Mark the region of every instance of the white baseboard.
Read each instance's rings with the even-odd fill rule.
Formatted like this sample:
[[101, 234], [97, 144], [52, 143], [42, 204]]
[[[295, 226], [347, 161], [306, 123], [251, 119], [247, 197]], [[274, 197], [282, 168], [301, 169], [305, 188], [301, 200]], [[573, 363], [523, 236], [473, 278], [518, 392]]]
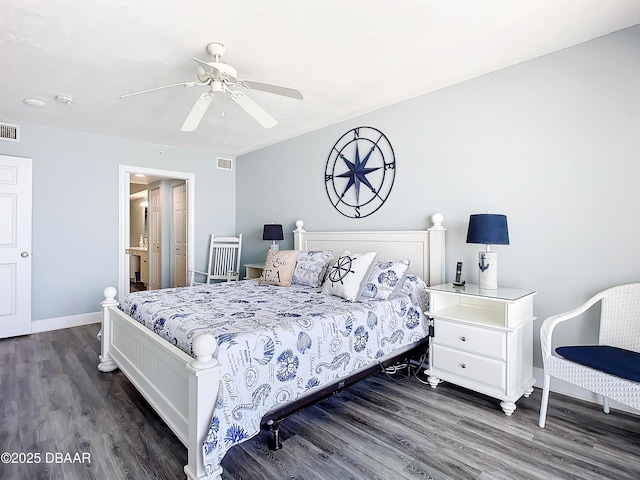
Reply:
[[94, 312], [90, 313], [61, 317], [32, 321], [32, 333], [39, 333], [61, 329], [97, 323], [101, 323], [102, 317], [101, 312]]
[[[594, 393], [582, 388], [559, 379], [551, 377], [550, 391], [589, 402], [602, 406], [602, 400], [600, 396]], [[639, 414], [638, 410], [634, 410], [627, 406], [611, 400], [610, 403], [610, 408], [637, 415]], [[534, 367], [534, 377], [536, 381], [535, 387], [542, 388], [543, 384], [543, 379], [544, 373], [542, 368]], [[552, 405], [552, 399], [550, 399], [549, 404]]]

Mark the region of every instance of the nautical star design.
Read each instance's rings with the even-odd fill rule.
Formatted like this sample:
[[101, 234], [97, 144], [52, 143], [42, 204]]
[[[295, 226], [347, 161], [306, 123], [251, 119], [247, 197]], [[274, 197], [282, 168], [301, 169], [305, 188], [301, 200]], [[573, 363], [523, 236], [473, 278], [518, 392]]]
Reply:
[[394, 182], [396, 166], [394, 151], [387, 137], [380, 131], [374, 127], [361, 126], [348, 131], [333, 146], [326, 162], [325, 175], [325, 185], [328, 196], [332, 204], [341, 214], [351, 218], [361, 218], [371, 215], [381, 207], [388, 198]]

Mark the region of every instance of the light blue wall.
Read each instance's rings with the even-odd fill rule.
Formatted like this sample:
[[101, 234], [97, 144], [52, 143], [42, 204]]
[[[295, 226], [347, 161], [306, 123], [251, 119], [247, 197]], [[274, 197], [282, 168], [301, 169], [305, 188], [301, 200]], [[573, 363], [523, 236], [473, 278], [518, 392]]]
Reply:
[[191, 173], [196, 175], [195, 218], [196, 266], [206, 265], [208, 238], [211, 231], [227, 235], [235, 232], [235, 173], [216, 169], [216, 153], [163, 146], [71, 131], [22, 124], [20, 143], [0, 142], [0, 154], [33, 158], [32, 319], [39, 320], [99, 311], [103, 288], [109, 285], [118, 286], [118, 266], [119, 164]]
[[[465, 244], [469, 214], [489, 211], [508, 215], [511, 245], [492, 248], [499, 253], [499, 285], [537, 290], [535, 339], [543, 318], [574, 307], [596, 292], [613, 284], [640, 281], [640, 187], [640, 25], [610, 35], [404, 102], [242, 156], [237, 159], [237, 230], [245, 235], [243, 262], [263, 261], [267, 246], [260, 238], [262, 224], [274, 221], [285, 225], [285, 239], [280, 248], [291, 248], [295, 219], [303, 219], [308, 230], [418, 229], [427, 227], [430, 214], [443, 212], [447, 229], [447, 281], [452, 281], [457, 260], [464, 262], [463, 277], [472, 282], [477, 281], [475, 266], [479, 246]], [[359, 220], [342, 217], [328, 201], [323, 181], [325, 161], [336, 140], [350, 128], [366, 125], [376, 127], [386, 134], [395, 149], [397, 168], [396, 182], [387, 203], [374, 215]], [[572, 328], [579, 339], [593, 340], [597, 321], [590, 316]], [[382, 88], [402, 88], [402, 82], [396, 80]], [[535, 363], [541, 367], [540, 352], [536, 346]]]

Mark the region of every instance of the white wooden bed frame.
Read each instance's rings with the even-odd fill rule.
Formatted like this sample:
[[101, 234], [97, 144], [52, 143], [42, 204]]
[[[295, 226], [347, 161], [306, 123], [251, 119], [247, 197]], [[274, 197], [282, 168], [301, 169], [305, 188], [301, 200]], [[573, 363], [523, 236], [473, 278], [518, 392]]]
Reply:
[[[119, 368], [188, 449], [188, 464], [183, 468], [188, 480], [220, 480], [222, 471], [220, 464], [208, 477], [203, 464], [202, 443], [208, 432], [219, 384], [219, 365], [213, 357], [217, 344], [213, 335], [202, 333], [193, 342], [194, 359], [119, 310], [115, 287], [106, 287], [104, 291], [100, 362], [97, 369], [105, 373]], [[431, 217], [432, 225], [427, 231], [317, 232], [306, 232], [301, 221], [296, 222], [294, 233], [295, 250], [333, 250], [335, 258], [343, 249], [354, 252], [377, 251], [379, 260], [393, 260], [409, 258], [411, 262], [409, 273], [421, 276], [430, 285], [445, 283], [445, 229], [442, 225], [443, 215], [435, 214]]]

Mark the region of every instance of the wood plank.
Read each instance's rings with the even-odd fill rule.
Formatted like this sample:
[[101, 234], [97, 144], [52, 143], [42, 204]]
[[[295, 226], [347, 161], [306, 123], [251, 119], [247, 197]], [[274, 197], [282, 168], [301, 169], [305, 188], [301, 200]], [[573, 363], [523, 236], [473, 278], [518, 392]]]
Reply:
[[[460, 479], [488, 480], [537, 479], [640, 479], [640, 417], [614, 410], [609, 416], [602, 413], [599, 406], [551, 393], [546, 429], [536, 426], [541, 393], [537, 388], [530, 398], [518, 400], [518, 408], [510, 418], [504, 415], [497, 400], [445, 383], [434, 389], [415, 378], [399, 384], [379, 373], [289, 418], [280, 424], [284, 449], [274, 452], [267, 450], [267, 431], [231, 449], [222, 461], [224, 480], [291, 479], [353, 480]], [[183, 479], [187, 453], [185, 448], [121, 373], [101, 373], [96, 368], [100, 346], [96, 338], [98, 324], [0, 340], [0, 452], [90, 453], [91, 463], [0, 464], [0, 478], [95, 479]]]

